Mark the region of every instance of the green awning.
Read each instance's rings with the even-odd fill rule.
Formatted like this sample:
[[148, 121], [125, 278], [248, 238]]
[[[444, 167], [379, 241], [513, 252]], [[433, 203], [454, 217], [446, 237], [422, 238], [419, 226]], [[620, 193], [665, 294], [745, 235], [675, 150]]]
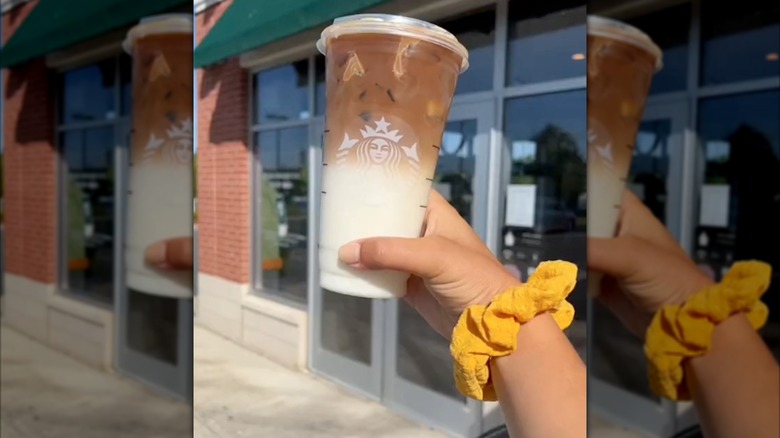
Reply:
[[109, 31], [136, 23], [143, 17], [169, 11], [174, 8], [192, 6], [192, 2], [177, 0], [40, 0], [19, 28], [2, 48], [0, 59], [0, 67], [10, 67], [98, 36]]
[[197, 47], [194, 54], [194, 63], [196, 68], [209, 65], [313, 28], [330, 23], [334, 18], [359, 12], [386, 2], [389, 0], [235, 0]]

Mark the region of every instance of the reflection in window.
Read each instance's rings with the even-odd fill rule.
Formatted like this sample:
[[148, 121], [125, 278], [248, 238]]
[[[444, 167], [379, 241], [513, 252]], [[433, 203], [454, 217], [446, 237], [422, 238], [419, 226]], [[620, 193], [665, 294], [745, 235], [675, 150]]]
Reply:
[[449, 343], [438, 333], [434, 331], [416, 310], [402, 300], [398, 305], [398, 340], [396, 361], [397, 375], [406, 380], [465, 404], [467, 400], [458, 390], [452, 377], [454, 372], [452, 358], [449, 348]]
[[318, 116], [324, 115], [326, 106], [326, 84], [325, 61], [325, 56], [315, 56], [315, 115]]
[[60, 143], [64, 153], [66, 169], [63, 181], [66, 185], [67, 203], [67, 287], [70, 292], [90, 299], [109, 303], [113, 301], [114, 176], [113, 165], [114, 135], [113, 126], [70, 131], [61, 134]]
[[137, 292], [131, 289], [128, 292], [127, 313], [128, 328], [126, 332], [126, 340], [128, 348], [140, 352], [175, 366], [179, 361], [177, 345], [179, 312], [178, 314], [179, 299], [158, 296]]
[[59, 115], [61, 123], [74, 123], [115, 119], [117, 115], [117, 107], [115, 91], [116, 71], [116, 59], [112, 58], [95, 64], [65, 72], [60, 76], [59, 90], [60, 94], [59, 103]]
[[305, 302], [307, 295], [308, 184], [308, 126], [298, 127], [257, 132], [256, 141], [262, 169], [261, 180], [262, 202], [262, 258], [256, 269], [260, 269], [263, 289], [268, 293], [277, 294], [296, 301]]
[[467, 17], [447, 21], [439, 24], [444, 28], [453, 33], [458, 39], [469, 51], [469, 68], [458, 79], [456, 94], [461, 94], [473, 92], [491, 90], [493, 86], [495, 29], [495, 8], [492, 7], [486, 11], [478, 12], [471, 11]]
[[[780, 124], [780, 89], [700, 100], [698, 115], [699, 129], [705, 162], [704, 179], [700, 187], [699, 212], [694, 233], [694, 260], [718, 281], [734, 261], [753, 259], [764, 261], [772, 265], [773, 278], [763, 300], [771, 308], [780, 304], [780, 254], [775, 246], [767, 242], [780, 242], [780, 177]], [[780, 344], [777, 334], [780, 330], [780, 315], [770, 313], [770, 320], [763, 332], [768, 343], [776, 351]]]
[[666, 205], [667, 199], [666, 182], [668, 178], [670, 153], [669, 146], [672, 124], [670, 119], [661, 119], [641, 122], [637, 136], [636, 145], [629, 175], [628, 188], [637, 195], [663, 224], [666, 219]]
[[702, 52], [701, 85], [714, 85], [761, 78], [776, 77], [780, 74], [780, 4], [754, 0], [741, 1], [737, 9], [732, 3], [718, 2], [702, 2]]
[[650, 93], [653, 94], [684, 90], [687, 86], [688, 63], [689, 59], [688, 48], [689, 33], [691, 22], [691, 3], [684, 4], [654, 12], [628, 21], [632, 25], [647, 33], [663, 51], [663, 68], [653, 76]]
[[586, 50], [586, 9], [583, 1], [528, 2], [520, 0], [511, 0], [509, 6], [509, 35], [506, 73], [508, 86], [544, 82], [552, 80], [586, 76], [585, 54]]
[[472, 189], [476, 155], [475, 146], [475, 137], [477, 133], [477, 121], [473, 119], [458, 121], [451, 121], [446, 124], [442, 139], [442, 145], [439, 159], [436, 170], [434, 188], [438, 190], [468, 222], [471, 222], [472, 213], [471, 209], [473, 198], [473, 193]]
[[255, 123], [263, 123], [310, 119], [309, 102], [308, 59], [290, 64], [260, 72], [254, 76], [256, 99], [256, 106], [257, 112], [254, 117]]
[[372, 322], [373, 318], [372, 305], [372, 300], [322, 290], [322, 329], [320, 333], [321, 343], [324, 349], [353, 360], [371, 366], [372, 332]]
[[120, 96], [120, 105], [121, 115], [126, 116], [131, 114], [132, 110], [132, 59], [128, 54], [123, 54], [119, 56]]
[[[398, 376], [406, 380], [464, 403], [465, 399], [458, 391], [451, 377], [453, 370], [447, 341], [430, 327], [420, 315], [407, 304], [401, 303], [398, 310], [398, 327], [404, 327], [398, 333], [396, 365]], [[440, 155], [437, 166], [434, 188], [441, 193], [468, 223], [472, 221], [473, 182], [477, 152], [475, 142], [478, 126], [477, 119], [468, 119], [447, 122], [443, 135]]]
[[[500, 256], [503, 263], [514, 266], [525, 279], [541, 261], [561, 259], [576, 263], [580, 269], [580, 278], [584, 277], [586, 265], [585, 260], [586, 120], [586, 91], [577, 91], [511, 99], [507, 101], [505, 111], [506, 155], [511, 156], [509, 179], [506, 183], [504, 225], [501, 231]], [[571, 298], [579, 319], [585, 317], [585, 292], [584, 281], [580, 281]]]

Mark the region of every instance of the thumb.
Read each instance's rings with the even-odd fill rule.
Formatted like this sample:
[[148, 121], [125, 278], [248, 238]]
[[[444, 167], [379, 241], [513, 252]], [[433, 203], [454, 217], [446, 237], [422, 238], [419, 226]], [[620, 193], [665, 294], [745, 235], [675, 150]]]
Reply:
[[193, 258], [193, 246], [191, 237], [181, 237], [157, 242], [146, 248], [144, 256], [147, 263], [163, 269], [181, 270], [192, 269], [193, 265], [192, 256]]
[[444, 267], [461, 264], [463, 259], [457, 255], [463, 250], [453, 242], [437, 236], [429, 236], [425, 238], [371, 238], [349, 243], [339, 249], [339, 259], [344, 263], [354, 268], [375, 269], [385, 269], [406, 272], [425, 279], [433, 278], [441, 275]]
[[645, 241], [629, 236], [608, 239], [596, 238], [588, 238], [587, 250], [588, 268], [619, 279], [633, 276], [654, 252], [654, 248]]

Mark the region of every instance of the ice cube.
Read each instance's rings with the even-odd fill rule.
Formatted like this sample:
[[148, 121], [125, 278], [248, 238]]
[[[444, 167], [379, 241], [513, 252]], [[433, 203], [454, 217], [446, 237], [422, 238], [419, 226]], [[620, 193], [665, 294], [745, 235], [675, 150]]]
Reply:
[[342, 77], [344, 82], [349, 81], [352, 77], [357, 76], [361, 77], [365, 74], [365, 70], [361, 63], [357, 54], [353, 51], [351, 51]]

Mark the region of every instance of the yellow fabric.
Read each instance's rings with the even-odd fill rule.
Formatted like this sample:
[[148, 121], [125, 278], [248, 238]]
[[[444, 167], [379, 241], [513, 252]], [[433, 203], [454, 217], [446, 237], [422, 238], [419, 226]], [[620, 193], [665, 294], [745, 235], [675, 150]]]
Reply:
[[488, 306], [474, 305], [464, 311], [454, 329], [450, 348], [454, 361], [454, 375], [457, 388], [464, 395], [478, 400], [495, 401], [496, 397], [489, 370], [489, 359], [508, 355], [516, 349], [517, 335], [521, 325], [531, 320], [540, 313], [549, 312], [562, 330], [566, 328], [572, 323], [574, 315], [574, 307], [565, 300], [574, 288], [577, 276], [577, 265], [562, 261], [542, 262], [526, 283], [510, 289], [498, 296]]
[[685, 359], [703, 355], [710, 349], [713, 330], [715, 326], [736, 313], [744, 312], [753, 327], [758, 330], [766, 323], [768, 316], [767, 306], [759, 300], [768, 287], [771, 276], [771, 267], [764, 262], [748, 261], [735, 263], [720, 283], [704, 289], [688, 298], [682, 305], [673, 305], [665, 306], [656, 313], [646, 333], [645, 352], [648, 359], [648, 374], [651, 387], [657, 395], [672, 400], [691, 400], [683, 369]]

